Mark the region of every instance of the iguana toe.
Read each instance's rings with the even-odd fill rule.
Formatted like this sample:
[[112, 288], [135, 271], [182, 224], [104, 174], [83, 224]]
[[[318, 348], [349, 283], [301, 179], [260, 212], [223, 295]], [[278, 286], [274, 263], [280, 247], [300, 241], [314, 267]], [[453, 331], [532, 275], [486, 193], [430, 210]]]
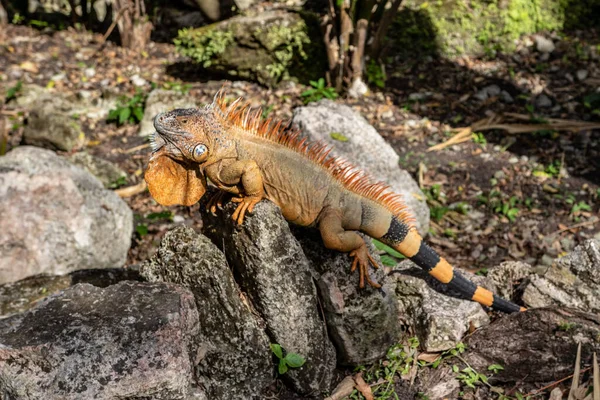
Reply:
[[369, 253], [367, 247], [363, 246], [349, 253], [349, 254], [353, 259], [351, 270], [353, 272], [359, 267], [359, 277], [360, 275], [359, 287], [362, 289], [365, 285], [365, 279], [371, 287], [379, 288], [382, 286], [371, 279], [369, 273], [368, 269], [371, 264], [376, 270], [379, 266]]

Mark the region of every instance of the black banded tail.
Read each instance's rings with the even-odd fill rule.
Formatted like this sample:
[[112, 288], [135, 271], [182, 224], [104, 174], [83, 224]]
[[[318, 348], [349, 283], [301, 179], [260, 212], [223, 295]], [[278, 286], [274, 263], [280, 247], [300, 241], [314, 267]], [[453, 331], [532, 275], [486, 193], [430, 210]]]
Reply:
[[525, 311], [525, 309], [494, 294], [490, 291], [475, 284], [468, 280], [451, 266], [445, 259], [441, 257], [425, 242], [415, 229], [410, 227], [395, 217], [392, 217], [388, 231], [378, 239], [393, 247], [439, 281], [457, 291], [466, 298], [477, 302], [485, 306], [507, 313]]

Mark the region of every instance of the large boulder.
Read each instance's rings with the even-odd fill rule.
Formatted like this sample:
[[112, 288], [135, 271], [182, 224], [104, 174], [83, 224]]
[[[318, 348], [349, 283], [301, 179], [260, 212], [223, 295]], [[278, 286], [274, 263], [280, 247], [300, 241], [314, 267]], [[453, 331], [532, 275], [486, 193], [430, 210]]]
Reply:
[[[301, 129], [303, 134], [312, 140], [325, 142], [331, 146], [334, 154], [342, 157], [369, 173], [375, 180], [385, 182], [397, 193], [402, 194], [406, 204], [415, 217], [418, 230], [423, 235], [427, 233], [429, 228], [429, 211], [423, 194], [415, 181], [408, 172], [399, 168], [399, 157], [394, 150], [362, 116], [347, 106], [325, 99], [294, 110], [292, 123]], [[334, 138], [342, 136], [347, 140], [341, 141]]]
[[161, 283], [153, 284], [133, 282], [124, 282], [102, 289], [86, 284], [79, 284], [49, 298], [33, 310], [0, 320], [0, 392], [14, 400], [43, 399], [90, 399], [94, 398], [119, 399], [147, 398], [168, 400], [186, 398], [193, 381], [193, 370], [195, 359], [193, 340], [198, 329], [198, 315], [192, 294], [179, 286]]
[[530, 276], [525, 285], [522, 297], [525, 303], [530, 307], [543, 307], [560, 306], [576, 308], [585, 311], [596, 313], [600, 313], [600, 240], [591, 239], [578, 246], [569, 254], [555, 260], [551, 266]]
[[319, 78], [326, 69], [326, 56], [317, 17], [307, 12], [297, 12], [276, 8], [265, 11], [251, 11], [217, 23], [199, 28], [181, 30], [175, 42], [178, 51], [202, 67], [218, 73], [227, 74], [238, 79], [256, 80], [260, 83], [271, 86], [283, 79], [294, 77], [304, 81]]
[[215, 216], [203, 210], [204, 233], [212, 239], [214, 243], [222, 247], [229, 263], [239, 278], [238, 282], [244, 292], [249, 295], [249, 300], [265, 322], [270, 337], [287, 351], [299, 354], [305, 358], [306, 363], [303, 367], [289, 370], [284, 376], [292, 385], [296, 391], [304, 393], [314, 393], [328, 390], [336, 363], [335, 350], [328, 338], [327, 329], [321, 318], [316, 288], [313, 282], [313, 271], [299, 244], [294, 238], [288, 225], [277, 206], [270, 202], [264, 201], [257, 205], [252, 216], [248, 216], [241, 227], [237, 227], [231, 218], [235, 205], [231, 204]]
[[584, 365], [590, 365], [593, 352], [600, 353], [600, 317], [596, 314], [571, 309], [555, 307], [551, 308], [532, 309], [522, 313], [511, 314], [482, 329], [476, 331], [466, 339], [467, 352], [463, 357], [476, 371], [486, 371], [489, 365], [498, 364], [505, 368], [494, 376], [494, 379], [504, 382], [550, 382], [572, 374], [574, 367], [578, 344], [582, 343], [582, 361]]
[[15, 281], [38, 273], [65, 274], [76, 269], [121, 267], [125, 262], [131, 239], [133, 218], [128, 205], [114, 193], [105, 189], [95, 177], [58, 156], [54, 152], [34, 147], [22, 146], [16, 148], [0, 159], [0, 213], [2, 217], [2, 228], [0, 232], [0, 283]]
[[70, 162], [84, 169], [101, 181], [105, 188], [114, 188], [126, 182], [127, 177], [127, 173], [114, 163], [92, 155], [87, 152], [83, 151], [72, 154], [68, 159]]
[[183, 285], [190, 289], [194, 295], [201, 323], [195, 338], [198, 347], [196, 359], [196, 380], [205, 390], [210, 399], [223, 399], [242, 400], [259, 396], [262, 390], [272, 381], [273, 369], [269, 339], [261, 327], [261, 321], [254, 315], [248, 302], [243, 299], [223, 254], [208, 238], [195, 232], [190, 228], [178, 227], [165, 235], [155, 256], [143, 264], [140, 271], [142, 276], [153, 282], [171, 282]]

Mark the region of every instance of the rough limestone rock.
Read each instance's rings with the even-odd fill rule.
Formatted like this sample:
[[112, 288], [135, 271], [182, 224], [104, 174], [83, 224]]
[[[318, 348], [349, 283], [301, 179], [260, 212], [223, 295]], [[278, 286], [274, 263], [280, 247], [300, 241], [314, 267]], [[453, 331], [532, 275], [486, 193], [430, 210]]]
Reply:
[[533, 273], [533, 269], [529, 264], [518, 261], [506, 261], [488, 271], [486, 278], [490, 282], [495, 286], [495, 293], [506, 299], [514, 299], [517, 295], [514, 284], [526, 279]]
[[[317, 230], [296, 227], [293, 231], [313, 267], [320, 275], [317, 280], [324, 313], [330, 336], [338, 351], [338, 363], [345, 365], [357, 365], [370, 363], [384, 356], [390, 346], [397, 342], [399, 333], [397, 300], [393, 288], [385, 278], [383, 267], [375, 271], [370, 270], [372, 279], [381, 284], [383, 288], [375, 289], [367, 285], [363, 289], [359, 288], [359, 272], [351, 273], [351, 258], [346, 254], [326, 249]], [[368, 237], [364, 236], [371, 255], [379, 262], [375, 249]]]
[[105, 188], [109, 188], [118, 184], [120, 180], [123, 180], [127, 178], [127, 174], [114, 163], [92, 155], [86, 152], [79, 152], [73, 154], [69, 157], [69, 161], [78, 166], [84, 169], [93, 175], [101, 181]]
[[0, 392], [14, 400], [37, 399], [86, 399], [99, 398], [112, 399], [119, 398], [184, 399], [193, 380], [194, 357], [192, 340], [198, 329], [198, 316], [192, 293], [176, 285], [123, 282], [103, 289], [86, 284], [79, 284], [49, 298], [33, 310], [0, 320]]
[[505, 369], [494, 375], [495, 379], [505, 382], [548, 382], [563, 378], [573, 373], [578, 342], [582, 344], [582, 364], [590, 365], [593, 352], [600, 353], [600, 315], [591, 313], [587, 313], [573, 309], [552, 307], [554, 308], [531, 309], [526, 312], [505, 315], [490, 325], [476, 331], [466, 339], [467, 351], [464, 356], [466, 360], [475, 370], [485, 371], [490, 364], [501, 364]]
[[460, 384], [455, 374], [449, 366], [445, 365], [442, 365], [438, 368], [426, 368], [418, 375], [419, 387], [419, 391], [423, 392], [427, 399], [432, 400], [437, 400], [454, 399], [459, 398]]
[[179, 92], [171, 90], [155, 89], [148, 96], [145, 103], [144, 116], [140, 124], [139, 136], [147, 136], [151, 134], [155, 131], [153, 123], [154, 118], [158, 113], [168, 111], [177, 108], [189, 108], [198, 107], [195, 101], [190, 95], [183, 95]]
[[124, 201], [111, 191], [106, 190], [95, 177], [58, 156], [54, 152], [34, 147], [22, 146], [16, 148], [0, 159], [0, 214], [3, 218], [0, 233], [0, 283], [10, 282], [41, 273], [64, 274], [74, 270], [89, 268], [108, 268], [121, 267], [125, 262], [132, 234], [132, 213]]
[[224, 255], [209, 239], [186, 227], [178, 227], [165, 235], [155, 256], [141, 266], [140, 272], [142, 276], [151, 281], [160, 281], [177, 283], [186, 286], [194, 294], [200, 320], [200, 325], [195, 339], [198, 348], [196, 358], [196, 377], [198, 384], [202, 386], [210, 399], [226, 399], [239, 400], [253, 398], [260, 395], [262, 389], [269, 385], [273, 378], [273, 364], [268, 338], [262, 329], [249, 304], [243, 300], [239, 289], [236, 285]]
[[[310, 264], [291, 232], [288, 224], [282, 216], [277, 206], [270, 202], [264, 201], [256, 206], [252, 216], [248, 215], [241, 227], [237, 227], [231, 217], [235, 205], [231, 204], [214, 216], [208, 212], [203, 213], [204, 231], [224, 252], [230, 265], [234, 270], [242, 290], [248, 294], [253, 305], [264, 320], [270, 337], [287, 351], [302, 355], [307, 360], [304, 366], [287, 372], [283, 378], [289, 381], [296, 391], [303, 393], [316, 393], [328, 390], [336, 363], [335, 350], [328, 338], [326, 327], [321, 318], [318, 301]], [[206, 209], [201, 203], [200, 210]]]
[[[471, 327], [478, 328], [489, 324], [489, 318], [482, 306], [473, 301], [452, 297], [450, 292], [440, 283], [410, 261], [406, 260], [396, 266], [391, 275], [396, 282], [396, 293], [401, 320], [403, 324], [415, 327], [421, 345], [425, 351], [434, 352], [447, 350], [454, 347], [460, 342]], [[465, 275], [469, 276], [465, 272], [461, 271]]]
[[[415, 217], [418, 230], [423, 234], [427, 233], [429, 228], [429, 210], [425, 201], [425, 197], [412, 177], [398, 166], [399, 157], [393, 149], [361, 115], [347, 106], [325, 99], [294, 110], [293, 124], [301, 128], [303, 133], [312, 140], [321, 140], [332, 146], [334, 155], [341, 156], [357, 166], [370, 173], [375, 180], [382, 181], [389, 185], [395, 192], [403, 195], [404, 200]], [[345, 143], [332, 138], [331, 133], [339, 133], [348, 139]]]
[[109, 269], [90, 269], [75, 271], [67, 275], [38, 275], [30, 277], [14, 282], [0, 284], [0, 318], [4, 318], [8, 316], [26, 311], [34, 307], [42, 300], [53, 294], [79, 283], [87, 283], [99, 287], [106, 287], [115, 284], [124, 280], [140, 280], [137, 270], [130, 268], [113, 268]]
[[543, 271], [531, 276], [524, 290], [522, 298], [527, 306], [533, 307], [565, 306], [600, 314], [600, 241], [591, 239], [578, 246], [566, 256], [556, 259], [552, 265]]

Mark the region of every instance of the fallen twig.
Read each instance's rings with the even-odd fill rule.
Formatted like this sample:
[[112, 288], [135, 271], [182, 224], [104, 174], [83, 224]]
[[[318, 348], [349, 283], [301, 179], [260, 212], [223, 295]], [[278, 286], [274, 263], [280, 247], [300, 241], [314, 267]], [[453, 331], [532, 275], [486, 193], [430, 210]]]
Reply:
[[576, 224], [569, 227], [566, 227], [553, 232], [548, 235], [550, 236], [558, 234], [578, 228], [585, 226], [592, 225], [600, 221], [600, 219], [596, 218], [593, 218], [593, 219]]
[[139, 184], [119, 189], [113, 191], [122, 198], [131, 197], [137, 194], [144, 192], [147, 188], [146, 182], [143, 179]]
[[441, 150], [452, 145], [462, 143], [471, 140], [473, 131], [471, 127], [467, 127], [465, 128], [461, 128], [457, 129], [457, 134], [453, 136], [445, 142], [435, 145], [431, 147], [427, 150], [428, 152]]
[[353, 392], [355, 383], [353, 377], [350, 375], [348, 375], [337, 385], [332, 394], [332, 395], [323, 400], [340, 400], [348, 396]]

